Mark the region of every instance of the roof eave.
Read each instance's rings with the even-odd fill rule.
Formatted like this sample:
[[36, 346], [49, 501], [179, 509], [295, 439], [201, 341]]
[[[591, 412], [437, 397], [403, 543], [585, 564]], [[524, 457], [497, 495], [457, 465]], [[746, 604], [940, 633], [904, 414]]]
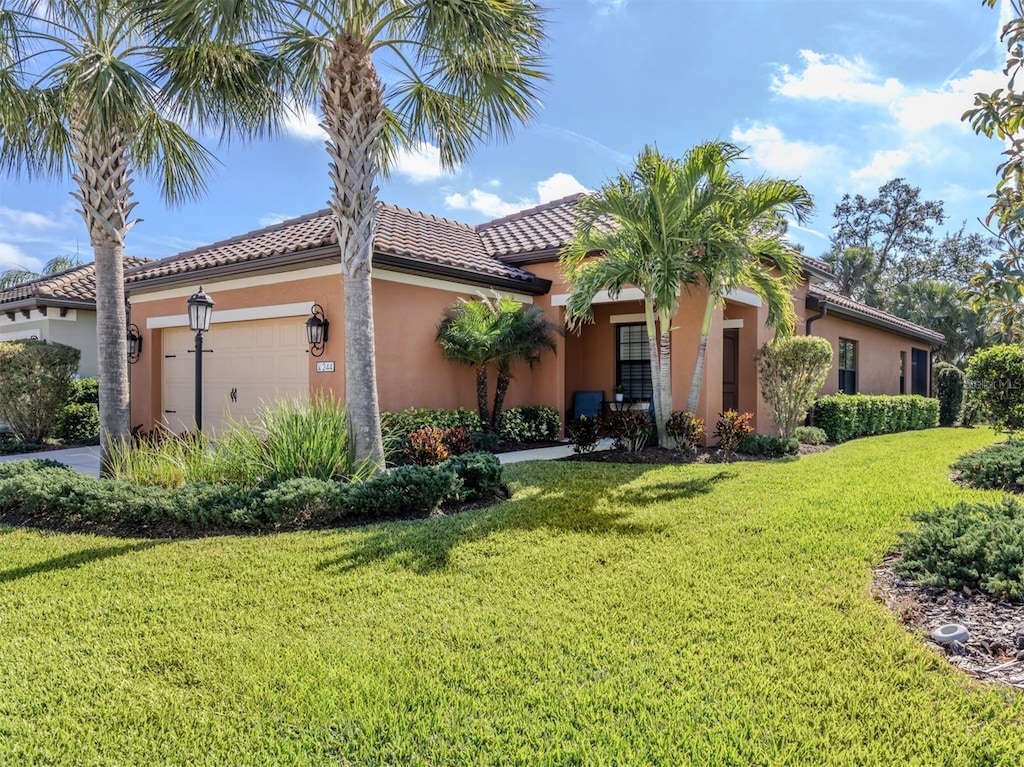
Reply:
[[22, 299], [0, 304], [0, 312], [19, 311], [23, 309], [30, 309], [39, 307], [95, 310], [95, 301], [49, 297], [32, 296]]
[[805, 304], [807, 308], [819, 312], [824, 306], [828, 306], [828, 315], [833, 316], [838, 316], [853, 320], [863, 324], [889, 330], [904, 336], [926, 342], [935, 347], [939, 347], [945, 344], [944, 336], [924, 328], [917, 330], [844, 306], [829, 301], [827, 297], [821, 297], [808, 295]]
[[402, 272], [422, 276], [454, 280], [484, 287], [498, 288], [529, 295], [543, 295], [550, 291], [551, 281], [534, 276], [529, 281], [500, 277], [443, 265], [394, 254], [375, 253], [374, 264], [389, 267]]

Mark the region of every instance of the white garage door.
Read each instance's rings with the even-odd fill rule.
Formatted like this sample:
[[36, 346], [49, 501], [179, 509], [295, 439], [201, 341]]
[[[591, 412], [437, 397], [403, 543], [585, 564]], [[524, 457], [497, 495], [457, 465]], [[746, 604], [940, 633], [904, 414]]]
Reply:
[[[285, 397], [308, 397], [308, 359], [304, 325], [301, 319], [288, 318], [214, 324], [204, 336], [203, 375], [203, 430], [213, 435], [231, 419], [244, 420], [257, 412], [262, 403]], [[187, 328], [163, 329], [163, 367], [162, 390], [163, 420], [175, 433], [194, 429], [195, 367], [195, 335]]]

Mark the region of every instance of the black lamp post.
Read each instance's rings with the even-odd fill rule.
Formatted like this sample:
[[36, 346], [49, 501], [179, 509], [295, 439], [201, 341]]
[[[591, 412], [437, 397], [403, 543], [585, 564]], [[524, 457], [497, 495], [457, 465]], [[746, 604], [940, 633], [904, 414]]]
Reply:
[[306, 322], [307, 340], [310, 347], [310, 352], [314, 357], [318, 357], [323, 354], [326, 343], [328, 339], [329, 323], [324, 314], [322, 307], [318, 304], [313, 304], [311, 311], [311, 315]]
[[190, 296], [187, 302], [188, 310], [189, 327], [195, 334], [195, 420], [197, 433], [202, 430], [202, 357], [203, 351], [202, 334], [209, 330], [214, 302], [203, 290], [201, 286], [199, 290]]

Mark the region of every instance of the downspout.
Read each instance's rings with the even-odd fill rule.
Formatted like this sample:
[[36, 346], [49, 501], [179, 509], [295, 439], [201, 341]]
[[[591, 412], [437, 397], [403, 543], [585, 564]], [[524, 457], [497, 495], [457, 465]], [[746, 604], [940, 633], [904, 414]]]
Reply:
[[812, 335], [812, 324], [817, 320], [821, 319], [827, 315], [828, 307], [827, 303], [819, 300], [820, 312], [816, 315], [807, 319], [805, 325], [805, 335], [809, 336]]

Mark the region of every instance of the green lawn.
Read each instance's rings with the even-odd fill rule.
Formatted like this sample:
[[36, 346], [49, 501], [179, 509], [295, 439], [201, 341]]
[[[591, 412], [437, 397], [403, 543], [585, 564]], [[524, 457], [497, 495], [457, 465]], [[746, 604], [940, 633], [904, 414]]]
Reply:
[[175, 541], [131, 541], [0, 528], [0, 764], [207, 765], [665, 764], [669, 765], [1019, 765], [1024, 759], [1024, 695], [970, 683], [900, 627], [869, 595], [870, 569], [888, 549], [914, 509], [961, 498], [996, 495], [956, 488], [946, 477], [956, 455], [995, 440], [991, 431], [935, 430], [861, 440], [798, 461], [658, 468], [574, 463], [534, 463], [509, 470], [515, 499], [500, 506], [449, 518], [339, 531]]

